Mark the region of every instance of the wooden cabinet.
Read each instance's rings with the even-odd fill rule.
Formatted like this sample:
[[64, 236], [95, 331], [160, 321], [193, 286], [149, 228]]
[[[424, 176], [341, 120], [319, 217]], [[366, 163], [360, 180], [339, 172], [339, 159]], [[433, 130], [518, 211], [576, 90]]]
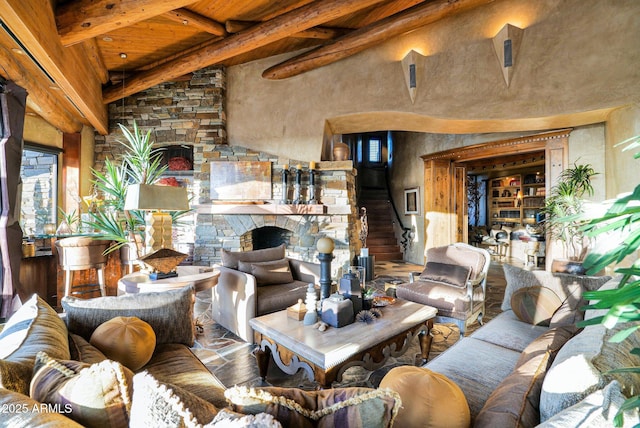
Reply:
[[544, 207], [545, 199], [545, 189], [544, 172], [528, 172], [523, 174], [513, 174], [489, 179], [488, 196], [488, 208], [489, 222], [491, 226], [503, 225], [512, 227], [537, 223], [540, 210]]

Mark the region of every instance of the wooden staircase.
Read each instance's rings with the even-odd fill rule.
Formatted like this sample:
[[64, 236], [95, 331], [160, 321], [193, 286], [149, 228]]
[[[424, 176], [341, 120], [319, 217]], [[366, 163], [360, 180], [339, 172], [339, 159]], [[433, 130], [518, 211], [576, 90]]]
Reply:
[[394, 218], [393, 209], [388, 199], [386, 190], [373, 188], [362, 188], [360, 196], [358, 206], [366, 208], [368, 217], [368, 235], [366, 243], [369, 250], [369, 254], [375, 256], [376, 261], [382, 261], [403, 260], [403, 255], [398, 244], [394, 229]]

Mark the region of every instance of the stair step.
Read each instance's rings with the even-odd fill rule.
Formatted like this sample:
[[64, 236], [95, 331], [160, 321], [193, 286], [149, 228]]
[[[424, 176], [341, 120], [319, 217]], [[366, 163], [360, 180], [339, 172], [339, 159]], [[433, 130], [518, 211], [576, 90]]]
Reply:
[[376, 261], [390, 261], [403, 260], [403, 256], [401, 252], [393, 253], [386, 253], [372, 254], [370, 251], [370, 254], [375, 256]]
[[400, 252], [399, 248], [397, 244], [393, 245], [384, 245], [380, 246], [376, 245], [370, 245], [368, 241], [367, 244], [368, 249], [369, 247], [369, 252], [373, 254], [386, 253], [393, 253]]
[[371, 237], [371, 235], [369, 235], [367, 239], [367, 246], [393, 245], [397, 245], [397, 240], [395, 236], [391, 237]]

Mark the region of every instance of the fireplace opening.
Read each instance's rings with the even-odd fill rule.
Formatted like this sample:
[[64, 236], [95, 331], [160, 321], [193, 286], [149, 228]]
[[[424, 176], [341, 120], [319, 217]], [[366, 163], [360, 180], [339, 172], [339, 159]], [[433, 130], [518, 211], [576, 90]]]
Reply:
[[276, 247], [282, 244], [289, 245], [293, 232], [279, 227], [271, 226], [264, 226], [253, 230], [246, 233], [242, 238], [241, 246], [243, 250], [256, 250]]

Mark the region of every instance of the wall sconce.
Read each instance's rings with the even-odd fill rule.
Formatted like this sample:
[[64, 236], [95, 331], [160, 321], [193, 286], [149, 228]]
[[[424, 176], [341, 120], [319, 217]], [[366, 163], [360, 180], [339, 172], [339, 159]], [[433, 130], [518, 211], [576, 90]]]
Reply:
[[171, 215], [166, 211], [177, 211], [190, 210], [186, 188], [167, 186], [140, 184], [128, 185], [124, 209], [127, 210], [143, 210], [148, 212], [145, 218], [145, 251], [148, 253], [164, 248], [172, 248], [172, 220]]
[[414, 50], [411, 50], [401, 61], [406, 84], [408, 89], [412, 104], [414, 103], [417, 91], [418, 81], [418, 77], [421, 73], [422, 69], [422, 62], [423, 56]]
[[524, 30], [507, 23], [492, 40], [493, 44], [503, 75], [507, 87], [509, 87], [513, 72], [516, 62], [518, 50], [523, 36]]

